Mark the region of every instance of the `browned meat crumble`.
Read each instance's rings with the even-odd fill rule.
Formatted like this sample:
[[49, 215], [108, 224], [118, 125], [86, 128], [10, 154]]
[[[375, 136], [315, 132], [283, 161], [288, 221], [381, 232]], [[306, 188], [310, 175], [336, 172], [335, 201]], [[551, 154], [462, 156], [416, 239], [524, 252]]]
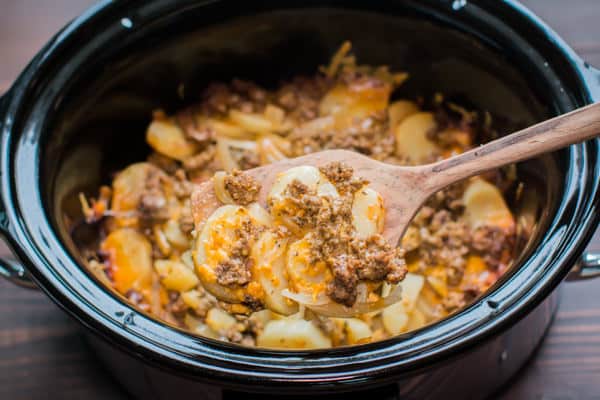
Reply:
[[251, 222], [249, 217], [246, 217], [242, 223], [242, 227], [236, 230], [236, 236], [233, 247], [227, 260], [222, 262], [217, 266], [216, 275], [218, 283], [225, 286], [244, 285], [250, 282], [251, 274], [252, 261], [249, 257], [252, 243], [256, 240], [260, 232]]
[[247, 205], [256, 201], [261, 187], [252, 176], [235, 169], [232, 173], [226, 175], [224, 179], [224, 187], [235, 203], [241, 205]]

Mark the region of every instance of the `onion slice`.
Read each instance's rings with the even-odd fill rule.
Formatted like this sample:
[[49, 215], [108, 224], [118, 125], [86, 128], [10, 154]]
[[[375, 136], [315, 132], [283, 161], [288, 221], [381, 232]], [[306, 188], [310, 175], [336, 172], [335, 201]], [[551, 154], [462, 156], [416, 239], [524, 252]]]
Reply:
[[356, 302], [352, 307], [348, 307], [330, 300], [322, 298], [315, 300], [310, 295], [290, 292], [287, 288], [282, 291], [282, 295], [295, 301], [316, 313], [323, 316], [330, 317], [347, 318], [359, 315], [378, 311], [401, 300], [402, 296], [402, 289], [401, 285], [395, 285], [390, 292], [388, 296], [381, 298], [374, 302]]
[[228, 174], [223, 171], [217, 171], [212, 178], [213, 182], [214, 188], [215, 193], [219, 201], [224, 204], [235, 204], [235, 201], [231, 197], [229, 193], [225, 187], [225, 179]]
[[324, 296], [320, 296], [314, 299], [312, 295], [304, 293], [298, 293], [292, 292], [287, 288], [282, 290], [281, 294], [285, 297], [295, 301], [301, 305], [310, 306], [323, 306], [328, 304], [332, 301]]

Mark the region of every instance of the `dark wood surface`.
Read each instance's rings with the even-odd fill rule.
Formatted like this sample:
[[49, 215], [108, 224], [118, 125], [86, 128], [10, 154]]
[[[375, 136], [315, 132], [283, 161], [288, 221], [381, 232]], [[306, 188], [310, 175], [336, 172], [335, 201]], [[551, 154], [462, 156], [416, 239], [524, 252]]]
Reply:
[[[36, 399], [40, 398], [61, 399], [119, 399], [127, 397], [86, 347], [81, 338], [76, 324], [41, 293], [16, 287], [0, 279], [0, 399]], [[536, 355], [497, 398], [502, 400], [515, 399], [584, 400], [600, 399], [600, 279], [593, 281], [563, 284], [562, 299], [557, 317], [544, 343]], [[8, 87], [28, 61], [55, 31], [94, 2], [90, 0], [0, 0], [0, 92]], [[600, 0], [522, 0], [525, 4], [544, 19], [593, 65], [600, 66]], [[600, 250], [600, 236], [598, 232], [590, 247]], [[6, 253], [6, 248], [0, 248], [0, 253]]]

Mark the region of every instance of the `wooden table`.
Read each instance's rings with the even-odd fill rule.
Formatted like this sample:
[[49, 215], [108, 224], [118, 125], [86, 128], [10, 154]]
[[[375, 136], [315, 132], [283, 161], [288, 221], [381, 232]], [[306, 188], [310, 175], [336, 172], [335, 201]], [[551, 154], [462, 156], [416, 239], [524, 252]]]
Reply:
[[[18, 288], [0, 279], [0, 399], [78, 398], [95, 399], [119, 399], [127, 397], [120, 387], [110, 378], [81, 340], [77, 326], [42, 293]], [[600, 284], [600, 279], [563, 285], [562, 300], [557, 317], [543, 346], [518, 376], [509, 383], [498, 399], [517, 399], [582, 400], [600, 399]], [[90, 0], [0, 0], [0, 92], [7, 87], [47, 39], [65, 23], [94, 2]], [[593, 65], [600, 66], [600, 0], [522, 0], [544, 19]], [[598, 232], [590, 248], [600, 249], [600, 236]]]

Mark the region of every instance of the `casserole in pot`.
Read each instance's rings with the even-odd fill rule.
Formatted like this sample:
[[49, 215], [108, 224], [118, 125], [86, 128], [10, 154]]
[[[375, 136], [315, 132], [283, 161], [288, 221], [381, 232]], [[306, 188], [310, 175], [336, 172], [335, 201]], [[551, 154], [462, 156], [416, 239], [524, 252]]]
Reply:
[[[176, 87], [183, 82], [187, 93], [197, 93], [208, 79], [229, 79], [243, 69], [252, 79], [286, 78], [285, 73], [302, 72], [324, 62], [342, 40], [351, 39], [365, 63], [393, 64], [413, 75], [404, 88], [408, 94], [430, 95], [434, 91], [460, 95], [474, 105], [522, 126], [593, 101], [597, 89], [592, 82], [597, 73], [583, 64], [555, 35], [516, 3], [484, 1], [458, 2], [432, 1], [403, 1], [363, 3], [305, 2], [242, 4], [232, 7], [230, 2], [155, 1], [108, 4], [95, 8], [66, 28], [32, 62], [2, 101], [2, 195], [5, 212], [3, 229], [10, 243], [38, 285], [89, 329], [90, 337], [118, 377], [136, 394], [166, 395], [174, 385], [182, 392], [223, 394], [223, 389], [287, 393], [346, 391], [386, 385], [406, 398], [446, 396], [480, 397], [491, 392], [523, 362], [541, 338], [551, 318], [555, 298], [552, 291], [576, 261], [596, 225], [597, 140], [518, 166], [543, 198], [538, 230], [527, 244], [515, 267], [481, 298], [460, 313], [421, 330], [389, 340], [342, 349], [292, 352], [245, 349], [188, 335], [136, 311], [110, 292], [78, 265], [78, 253], [61, 221], [66, 196], [85, 185], [95, 186], [107, 173], [145, 156], [140, 143], [152, 108], [176, 110], [192, 99], [179, 99]], [[475, 375], [482, 379], [464, 388], [457, 384]], [[497, 371], [489, 377], [474, 371]]]

